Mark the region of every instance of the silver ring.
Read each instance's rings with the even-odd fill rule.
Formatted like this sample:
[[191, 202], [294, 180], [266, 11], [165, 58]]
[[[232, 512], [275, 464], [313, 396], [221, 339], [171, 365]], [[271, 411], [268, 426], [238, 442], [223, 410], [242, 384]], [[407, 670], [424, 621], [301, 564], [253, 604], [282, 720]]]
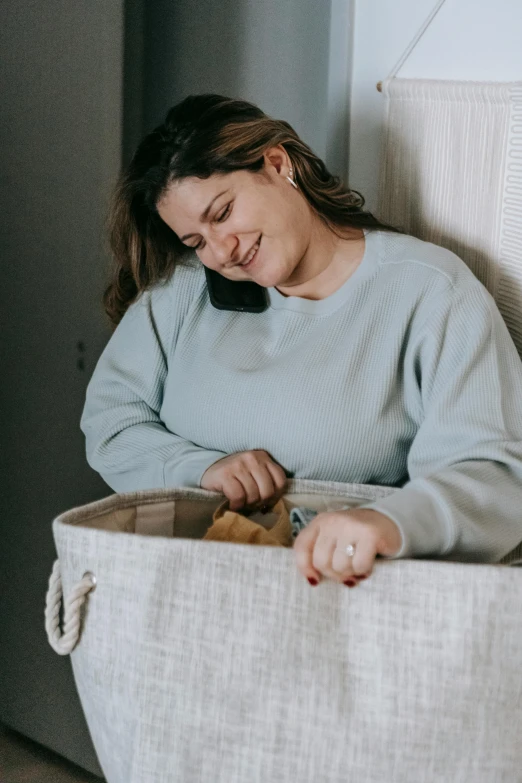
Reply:
[[355, 553], [355, 546], [351, 544], [347, 546], [345, 550], [347, 556], [349, 557], [353, 557]]

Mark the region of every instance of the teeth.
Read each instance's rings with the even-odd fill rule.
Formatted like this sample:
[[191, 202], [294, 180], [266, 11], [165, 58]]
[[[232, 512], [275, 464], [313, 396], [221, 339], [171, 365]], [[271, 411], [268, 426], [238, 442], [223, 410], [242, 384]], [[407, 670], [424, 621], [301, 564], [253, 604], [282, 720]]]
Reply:
[[256, 252], [259, 247], [259, 240], [254, 247], [253, 247], [246, 260], [243, 263], [239, 264], [243, 266], [246, 265], [252, 259]]

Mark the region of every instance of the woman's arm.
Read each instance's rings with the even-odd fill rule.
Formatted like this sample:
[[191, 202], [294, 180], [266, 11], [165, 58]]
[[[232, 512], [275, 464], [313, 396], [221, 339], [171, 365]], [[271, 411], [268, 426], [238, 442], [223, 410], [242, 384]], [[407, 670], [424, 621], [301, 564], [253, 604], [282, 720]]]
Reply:
[[176, 304], [172, 300], [171, 289], [167, 285], [145, 292], [128, 310], [109, 341], [99, 360], [87, 389], [86, 400], [80, 425], [85, 435], [87, 461], [115, 492], [174, 486], [199, 486], [200, 479], [209, 466], [226, 455], [222, 452], [204, 449], [168, 431], [159, 417], [168, 367], [168, 356], [173, 337]]
[[422, 401], [423, 417], [408, 456], [409, 483], [394, 493], [365, 507], [378, 511], [394, 521], [402, 532], [403, 544], [396, 557], [430, 555], [496, 562], [513, 549], [522, 539], [522, 364], [503, 320], [492, 298], [478, 283], [452, 293], [427, 320], [407, 349], [405, 371], [415, 373]]

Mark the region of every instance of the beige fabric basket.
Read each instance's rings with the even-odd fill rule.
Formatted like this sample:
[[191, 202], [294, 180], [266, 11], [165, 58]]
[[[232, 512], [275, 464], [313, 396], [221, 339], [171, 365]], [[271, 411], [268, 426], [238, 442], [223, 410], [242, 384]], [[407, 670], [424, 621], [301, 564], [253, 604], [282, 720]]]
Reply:
[[[379, 561], [371, 578], [353, 590], [327, 581], [312, 589], [297, 571], [291, 550], [201, 541], [223, 496], [200, 489], [183, 488], [118, 495], [63, 513], [53, 523], [67, 613], [76, 612], [80, 622], [68, 624], [67, 634], [75, 636], [71, 658], [77, 687], [100, 763], [109, 783], [341, 783], [354, 779], [366, 783], [471, 783], [493, 783], [522, 780], [522, 568], [429, 561]], [[384, 488], [313, 481], [289, 480], [285, 501], [289, 508], [299, 505], [325, 510], [360, 504], [393, 491]], [[59, 650], [61, 632], [55, 606], [54, 645]], [[53, 608], [49, 605], [47, 621], [52, 638]]]

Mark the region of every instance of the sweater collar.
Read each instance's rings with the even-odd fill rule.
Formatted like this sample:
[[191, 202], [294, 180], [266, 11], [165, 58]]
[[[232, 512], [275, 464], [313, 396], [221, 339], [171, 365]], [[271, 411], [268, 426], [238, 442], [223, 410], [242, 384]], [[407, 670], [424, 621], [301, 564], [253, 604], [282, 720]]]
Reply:
[[328, 315], [341, 307], [352, 295], [354, 291], [358, 288], [362, 281], [368, 279], [377, 269], [381, 254], [381, 232], [364, 230], [365, 238], [365, 247], [362, 260], [354, 272], [335, 292], [320, 300], [312, 300], [301, 297], [289, 296], [283, 296], [274, 286], [266, 289], [269, 300], [269, 306], [273, 309], [287, 310], [310, 315]]

